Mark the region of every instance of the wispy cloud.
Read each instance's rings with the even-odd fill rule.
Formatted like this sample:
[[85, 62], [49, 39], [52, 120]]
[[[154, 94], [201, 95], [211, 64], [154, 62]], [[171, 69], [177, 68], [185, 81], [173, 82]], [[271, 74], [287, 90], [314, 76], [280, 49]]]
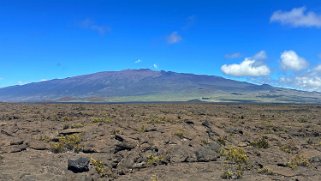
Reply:
[[137, 64], [141, 63], [143, 61], [140, 59], [136, 59], [134, 63]]
[[292, 70], [297, 71], [305, 69], [308, 65], [308, 63], [304, 58], [299, 56], [296, 52], [292, 50], [287, 50], [289, 51], [284, 51], [281, 55], [281, 65], [283, 69], [288, 70]]
[[226, 54], [224, 55], [225, 59], [233, 59], [240, 58], [242, 56], [241, 53], [237, 52], [233, 53]]
[[189, 29], [195, 25], [193, 24], [195, 24], [197, 19], [195, 15], [190, 15], [192, 16], [188, 16], [186, 19], [186, 21], [183, 27], [182, 26], [182, 30], [186, 30], [185, 31]]
[[17, 85], [24, 85], [29, 83], [31, 82], [25, 81], [19, 81], [18, 80]]
[[241, 63], [237, 64], [230, 64], [228, 65], [226, 64], [221, 67], [221, 71], [225, 74], [227, 75], [238, 76], [251, 76], [255, 77], [262, 76], [266, 76], [270, 74], [270, 70], [269, 67], [261, 63], [260, 61], [262, 61], [267, 57], [265, 51], [260, 51], [252, 57], [245, 58]]
[[[178, 31], [174, 31], [172, 32], [168, 35], [166, 36], [166, 40], [168, 44], [176, 44], [182, 41], [183, 39], [180, 32]], [[192, 27], [193, 27], [196, 21], [196, 16], [194, 15], [190, 16], [188, 16], [185, 21], [184, 25], [182, 27], [178, 28], [181, 32], [185, 31], [185, 32], [191, 28]]]
[[91, 30], [96, 32], [100, 34], [100, 35], [104, 35], [108, 32], [112, 30], [111, 29], [109, 26], [98, 24], [92, 20], [88, 18], [80, 22], [80, 26], [83, 28]]
[[273, 13], [270, 19], [271, 22], [278, 22], [285, 25], [289, 25], [295, 27], [321, 27], [321, 14], [318, 14], [312, 11], [305, 11], [307, 10], [306, 7], [301, 7], [297, 8], [293, 8], [292, 10], [288, 11], [282, 11], [280, 10]]
[[176, 32], [172, 32], [171, 34], [167, 36], [167, 43], [172, 44], [176, 44], [182, 41], [182, 39], [181, 35], [180, 35]]
[[153, 64], [153, 68], [158, 69], [159, 66], [157, 64]]
[[265, 51], [262, 50], [258, 52], [251, 58], [257, 61], [265, 61], [263, 60], [267, 59], [267, 55]]

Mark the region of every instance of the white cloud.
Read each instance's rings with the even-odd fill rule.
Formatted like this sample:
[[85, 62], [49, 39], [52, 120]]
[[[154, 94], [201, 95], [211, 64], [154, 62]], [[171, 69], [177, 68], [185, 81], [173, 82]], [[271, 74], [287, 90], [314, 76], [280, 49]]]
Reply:
[[110, 31], [111, 29], [111, 28], [105, 25], [99, 25], [97, 24], [92, 20], [88, 18], [80, 22], [80, 26], [87, 29], [94, 31], [102, 35], [103, 35]]
[[158, 65], [157, 64], [153, 64], [153, 67], [156, 69], [158, 69]]
[[297, 85], [307, 90], [310, 90], [321, 91], [321, 77], [317, 77], [313, 76], [314, 77], [308, 76], [303, 76], [299, 77], [296, 77], [295, 80]]
[[265, 65], [261, 62], [264, 61], [267, 57], [266, 52], [264, 51], [260, 51], [251, 57], [245, 58], [244, 61], [239, 64], [232, 64], [228, 65], [226, 64], [221, 67], [221, 71], [226, 74], [228, 75], [239, 76], [254, 76], [256, 77], [261, 76], [265, 76], [270, 74], [270, 70], [268, 66]]
[[291, 70], [298, 71], [304, 69], [308, 66], [308, 62], [303, 58], [299, 56], [296, 52], [292, 50], [287, 50], [289, 51], [284, 51], [281, 55], [281, 65], [283, 69], [287, 70]]
[[221, 68], [221, 69], [224, 73], [228, 75], [239, 76], [265, 76], [269, 74], [270, 72], [269, 68], [265, 65], [255, 66], [256, 61], [248, 58], [246, 58], [243, 62], [239, 64], [223, 65]]
[[266, 65], [259, 63], [258, 62], [258, 61], [262, 61], [267, 57], [265, 52], [264, 51], [260, 51], [255, 55], [254, 56], [249, 58], [245, 58], [245, 60], [239, 64], [234, 64], [226, 65], [226, 64], [221, 67], [222, 72], [228, 75], [239, 76], [265, 76], [270, 74], [270, 69]]
[[142, 62], [142, 60], [140, 59], [138, 59], [133, 63], [138, 64]]
[[227, 54], [223, 57], [225, 57], [225, 59], [233, 59], [240, 58], [241, 57], [241, 53], [237, 52], [233, 53]]
[[271, 22], [278, 22], [285, 25], [289, 25], [295, 27], [321, 27], [321, 14], [317, 14], [314, 12], [310, 11], [306, 11], [306, 8], [304, 7], [300, 7], [298, 8], [294, 8], [290, 11], [277, 11], [273, 13], [270, 19]]
[[182, 42], [182, 37], [176, 32], [172, 32], [167, 38], [167, 42], [170, 44], [175, 44], [180, 42], [181, 40]]

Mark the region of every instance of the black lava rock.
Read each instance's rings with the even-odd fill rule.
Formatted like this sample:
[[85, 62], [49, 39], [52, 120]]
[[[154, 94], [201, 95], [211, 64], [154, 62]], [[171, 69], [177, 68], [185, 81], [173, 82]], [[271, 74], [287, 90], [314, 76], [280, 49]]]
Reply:
[[75, 173], [85, 172], [89, 171], [89, 164], [90, 160], [87, 158], [85, 158], [81, 157], [81, 158], [74, 160], [68, 160], [68, 170], [70, 170], [74, 172]]

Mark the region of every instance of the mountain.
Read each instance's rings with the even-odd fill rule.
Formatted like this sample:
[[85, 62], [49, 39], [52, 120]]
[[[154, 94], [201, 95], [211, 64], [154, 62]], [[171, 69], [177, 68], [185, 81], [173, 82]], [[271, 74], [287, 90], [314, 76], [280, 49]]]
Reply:
[[145, 101], [190, 101], [194, 100], [214, 102], [263, 102], [286, 103], [321, 103], [321, 94], [281, 88], [277, 88], [266, 84], [259, 85], [231, 80], [216, 76], [203, 75], [199, 75], [166, 71], [154, 71], [147, 69], [141, 69], [137, 70], [109, 71], [60, 79], [56, 79], [48, 81], [32, 83], [24, 85], [13, 86], [0, 89], [0, 101], [11, 102], [43, 102], [47, 101], [58, 102], [122, 102]]

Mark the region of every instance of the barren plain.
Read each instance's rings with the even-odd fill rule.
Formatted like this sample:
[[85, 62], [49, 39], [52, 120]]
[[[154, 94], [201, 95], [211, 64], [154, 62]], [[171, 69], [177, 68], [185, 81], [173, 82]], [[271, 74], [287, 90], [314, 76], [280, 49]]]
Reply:
[[[13, 104], [1, 103], [0, 108], [0, 180], [136, 180], [156, 181], [199, 180], [221, 180], [228, 179], [251, 180], [321, 180], [321, 105], [259, 104], [207, 104], [203, 103], [125, 104]], [[75, 170], [68, 167], [68, 160], [75, 160], [79, 158], [84, 158], [88, 160], [88, 170]]]

